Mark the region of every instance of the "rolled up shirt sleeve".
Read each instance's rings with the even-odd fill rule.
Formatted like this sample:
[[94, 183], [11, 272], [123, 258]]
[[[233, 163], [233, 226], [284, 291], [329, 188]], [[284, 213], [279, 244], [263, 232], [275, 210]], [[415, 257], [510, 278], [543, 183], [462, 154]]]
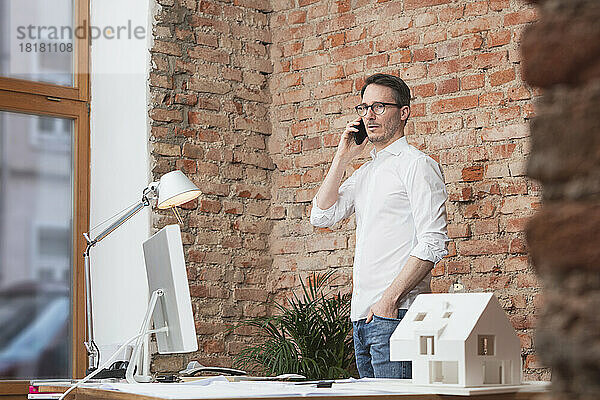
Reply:
[[344, 182], [340, 186], [338, 190], [338, 198], [335, 204], [325, 210], [320, 208], [316, 205], [316, 196], [313, 198], [310, 219], [311, 225], [318, 227], [331, 227], [341, 220], [350, 216], [354, 211], [355, 188], [358, 170], [357, 170]]
[[406, 183], [416, 230], [417, 244], [409, 254], [420, 259], [430, 261], [435, 264], [448, 254], [447, 245], [449, 241], [447, 233], [447, 219], [445, 203], [447, 199], [447, 194], [443, 176], [439, 165], [429, 157], [421, 157], [414, 161], [407, 173]]

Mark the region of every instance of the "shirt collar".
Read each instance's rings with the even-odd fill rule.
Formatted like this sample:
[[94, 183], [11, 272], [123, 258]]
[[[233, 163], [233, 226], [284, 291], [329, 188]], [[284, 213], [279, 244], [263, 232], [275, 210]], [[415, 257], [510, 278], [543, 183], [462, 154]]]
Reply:
[[[403, 136], [390, 144], [380, 151], [379, 153], [387, 152], [395, 155], [399, 155], [406, 146], [408, 146], [406, 136]], [[373, 148], [370, 153], [373, 160], [377, 157], [377, 152], [375, 148]]]

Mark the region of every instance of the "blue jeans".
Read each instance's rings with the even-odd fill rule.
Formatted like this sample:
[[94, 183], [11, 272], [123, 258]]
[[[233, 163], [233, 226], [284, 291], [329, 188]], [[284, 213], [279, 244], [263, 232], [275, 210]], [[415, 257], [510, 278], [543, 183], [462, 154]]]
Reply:
[[407, 311], [406, 309], [400, 309], [398, 313], [398, 319], [380, 317], [375, 315], [370, 323], [366, 324], [366, 318], [353, 322], [353, 335], [356, 361], [359, 374], [361, 378], [365, 377], [386, 378], [403, 378], [410, 379], [412, 376], [412, 363], [409, 361], [390, 361], [390, 337]]

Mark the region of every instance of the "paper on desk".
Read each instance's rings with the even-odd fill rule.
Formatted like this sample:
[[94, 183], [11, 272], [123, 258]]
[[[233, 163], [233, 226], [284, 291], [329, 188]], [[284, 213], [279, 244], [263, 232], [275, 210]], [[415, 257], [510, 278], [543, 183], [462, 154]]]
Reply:
[[208, 377], [204, 378], [186, 382], [180, 384], [183, 385], [206, 386], [210, 385], [215, 382], [230, 382], [225, 376], [219, 375], [220, 376]]
[[205, 380], [177, 384], [173, 383], [161, 384], [154, 383], [133, 385], [129, 384], [104, 384], [100, 386], [101, 389], [112, 390], [167, 399], [191, 399], [195, 398], [212, 399], [244, 397], [242, 398], [261, 397], [284, 397], [335, 396], [352, 394], [359, 395], [392, 393], [397, 394], [404, 393], [397, 390], [388, 390], [385, 386], [377, 387], [360, 385], [356, 386], [350, 382], [334, 384], [332, 388], [317, 388], [312, 385], [296, 385], [285, 382], [229, 382], [223, 377], [216, 377]]

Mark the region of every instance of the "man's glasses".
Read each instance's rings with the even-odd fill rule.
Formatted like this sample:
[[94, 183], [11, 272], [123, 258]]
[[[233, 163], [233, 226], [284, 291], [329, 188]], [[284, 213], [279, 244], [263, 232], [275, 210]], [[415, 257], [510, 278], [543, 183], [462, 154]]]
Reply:
[[386, 105], [388, 106], [403, 107], [399, 105], [394, 103], [375, 102], [370, 105], [364, 104], [360, 104], [355, 107], [357, 114], [362, 117], [367, 116], [368, 111], [370, 107], [375, 114], [380, 115], [384, 113]]

